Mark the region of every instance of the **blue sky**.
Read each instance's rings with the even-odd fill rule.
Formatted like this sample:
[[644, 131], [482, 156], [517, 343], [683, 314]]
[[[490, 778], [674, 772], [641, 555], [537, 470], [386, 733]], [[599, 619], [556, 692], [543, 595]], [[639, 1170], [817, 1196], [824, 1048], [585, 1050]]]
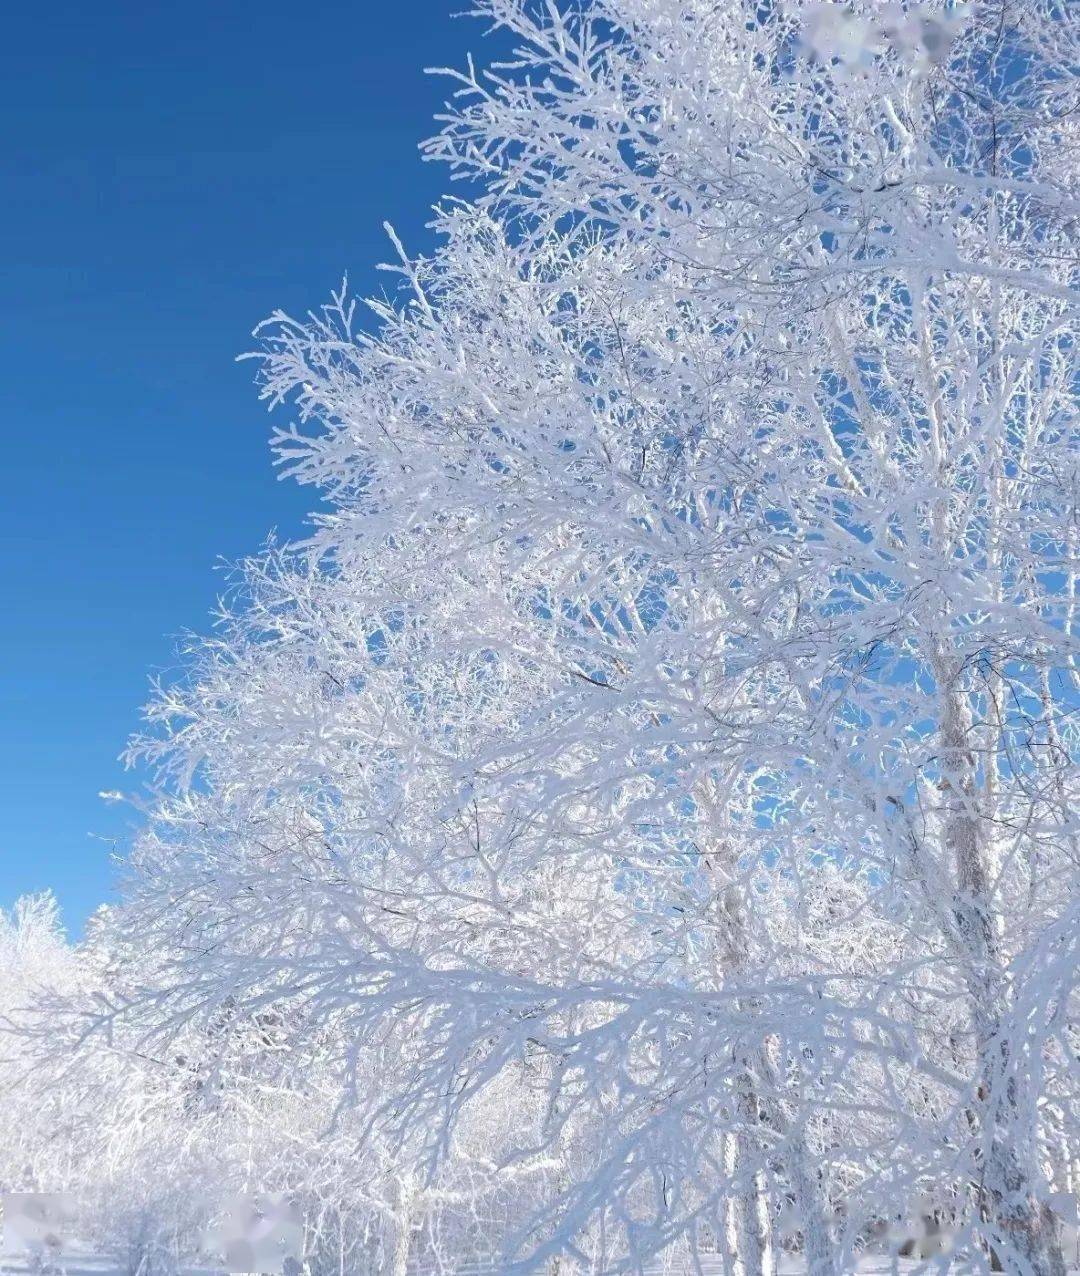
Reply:
[[0, 630], [0, 760], [4, 818], [0, 839], [0, 907], [27, 891], [53, 887], [73, 930], [111, 890], [110, 854], [121, 849], [137, 818], [129, 808], [103, 805], [98, 791], [138, 786], [115, 759], [137, 721], [149, 674], [173, 669], [177, 638], [186, 629], [203, 629], [223, 577], [215, 565], [257, 548], [272, 527], [288, 538], [300, 532], [313, 495], [275, 477], [267, 444], [270, 422], [252, 387], [253, 365], [235, 363], [255, 323], [277, 307], [298, 311], [319, 304], [347, 270], [353, 287], [367, 293], [387, 286], [373, 266], [390, 255], [380, 223], [391, 219], [410, 249], [427, 247], [426, 210], [451, 185], [443, 167], [421, 163], [415, 150], [448, 92], [447, 82], [422, 75], [424, 65], [462, 65], [467, 50], [487, 59], [482, 25], [450, 15], [466, 6], [455, 0], [401, 0], [398, 4], [206, 0], [175, 7], [132, 0], [93, 5], [61, 0], [48, 6], [17, 5], [8, 13], [0, 62], [0, 98], [7, 126], [0, 161], [0, 225], [3, 241], [0, 413], [5, 443], [5, 499], [1, 504], [5, 622]]

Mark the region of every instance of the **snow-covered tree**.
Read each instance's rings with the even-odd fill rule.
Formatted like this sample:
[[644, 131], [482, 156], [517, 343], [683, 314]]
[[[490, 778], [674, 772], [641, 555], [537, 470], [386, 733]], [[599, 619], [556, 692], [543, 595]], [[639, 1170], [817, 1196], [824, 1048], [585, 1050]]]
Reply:
[[538, 1175], [489, 1239], [505, 1267], [564, 1263], [613, 1272], [669, 1247], [723, 1250], [744, 1274], [767, 1271], [780, 1244], [801, 1252], [816, 1275], [850, 1270], [854, 1252], [925, 1196], [974, 1271], [1064, 1272], [1055, 1207], [1076, 1162], [1076, 474], [1076, 19], [1054, 0], [898, 5], [722, 0], [600, 0], [581, 6], [486, 0], [482, 10], [517, 37], [518, 54], [487, 73], [467, 70], [429, 153], [472, 184], [437, 213], [438, 250], [425, 260], [399, 252], [404, 298], [373, 303], [367, 326], [344, 293], [307, 321], [279, 315], [262, 331], [265, 396], [297, 404], [299, 422], [276, 436], [281, 460], [332, 503], [307, 547], [251, 562], [218, 636], [195, 651], [189, 680], [161, 690], [136, 754], [159, 766], [163, 788], [135, 856], [124, 924], [161, 962], [144, 966], [127, 1013], [153, 1034], [287, 1003], [304, 1026], [289, 1049], [326, 1030], [345, 1087], [391, 1047], [395, 1066], [354, 1101], [417, 1184], [436, 1184], [472, 1114], [527, 1081], [533, 1094], [494, 1159]]
[[80, 981], [76, 958], [63, 933], [58, 906], [49, 892], [20, 898], [9, 912], [0, 911], [0, 1089], [7, 1118], [0, 1143], [0, 1191], [53, 1190], [56, 1183], [63, 1180], [72, 1159], [72, 1130], [69, 1115], [57, 1101], [57, 1096], [34, 1075], [31, 1056], [19, 1031], [29, 1008], [39, 996], [61, 990], [68, 993]]

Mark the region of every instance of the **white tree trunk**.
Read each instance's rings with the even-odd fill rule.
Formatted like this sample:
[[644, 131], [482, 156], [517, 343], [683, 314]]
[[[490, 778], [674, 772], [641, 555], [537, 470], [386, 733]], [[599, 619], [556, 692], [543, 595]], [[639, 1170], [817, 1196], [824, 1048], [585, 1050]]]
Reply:
[[397, 1203], [390, 1229], [390, 1244], [386, 1247], [383, 1266], [384, 1276], [407, 1276], [412, 1230], [414, 1218], [415, 1194], [411, 1183], [403, 1180], [399, 1183]]
[[1000, 1030], [1008, 1015], [1009, 995], [995, 926], [991, 885], [977, 807], [977, 776], [969, 742], [970, 714], [962, 692], [955, 688], [956, 674], [939, 662], [937, 671], [944, 701], [941, 730], [942, 750], [943, 829], [946, 848], [953, 860], [957, 879], [956, 921], [964, 956], [964, 970], [970, 1002], [976, 1054], [976, 1103], [973, 1110], [985, 1150], [980, 1167], [980, 1209], [998, 1242], [992, 1245], [996, 1270], [1013, 1271], [1018, 1260], [1026, 1276], [1065, 1276], [1065, 1266], [1054, 1217], [1034, 1196], [1038, 1160], [1032, 1134], [1022, 1117], [1015, 1079], [1010, 1075], [1008, 1045]]
[[[724, 1248], [722, 1256], [724, 1276], [741, 1276], [739, 1265], [739, 1254], [740, 1250], [739, 1235], [738, 1201], [730, 1195], [724, 1200]], [[725, 1174], [729, 1180], [734, 1177], [738, 1161], [737, 1140], [733, 1134], [724, 1134], [723, 1139], [723, 1166]]]
[[[757, 1085], [758, 1070], [752, 1065], [756, 1057], [764, 1061], [764, 1051], [751, 1051], [744, 1057], [737, 1086], [736, 1107], [743, 1129], [739, 1137], [729, 1137], [725, 1150], [725, 1166], [729, 1175], [745, 1179], [744, 1184], [729, 1203], [725, 1215], [727, 1242], [734, 1259], [732, 1266], [739, 1276], [772, 1276], [775, 1270], [770, 1213], [765, 1185], [760, 1171], [747, 1176], [748, 1167], [753, 1164], [757, 1150], [750, 1130], [762, 1120], [762, 1104]], [[713, 950], [718, 982], [744, 970], [747, 958], [746, 918], [738, 890], [729, 882], [716, 881], [716, 867], [707, 859], [704, 867], [714, 876], [710, 912], [713, 925]], [[730, 878], [732, 866], [728, 864], [721, 871]], [[723, 856], [727, 847], [720, 847]]]
[[809, 1163], [805, 1143], [800, 1134], [789, 1142], [791, 1163], [787, 1168], [796, 1198], [796, 1206], [800, 1219], [803, 1238], [803, 1254], [808, 1276], [836, 1276], [836, 1269], [827, 1213], [819, 1180]]
[[763, 1190], [760, 1175], [755, 1175], [750, 1185], [739, 1194], [736, 1204], [737, 1236], [738, 1255], [737, 1268], [741, 1276], [774, 1276], [775, 1269], [765, 1194]]

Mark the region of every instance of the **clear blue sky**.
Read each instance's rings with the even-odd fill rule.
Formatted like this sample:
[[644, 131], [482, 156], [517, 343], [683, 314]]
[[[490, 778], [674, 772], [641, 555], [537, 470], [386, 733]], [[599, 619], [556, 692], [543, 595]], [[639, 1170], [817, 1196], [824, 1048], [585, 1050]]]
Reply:
[[300, 531], [313, 494], [275, 477], [267, 444], [270, 421], [254, 394], [251, 364], [235, 364], [255, 324], [277, 306], [296, 311], [319, 304], [347, 269], [352, 285], [366, 293], [387, 286], [372, 268], [390, 255], [380, 223], [391, 219], [411, 249], [429, 246], [423, 227], [430, 204], [451, 185], [443, 167], [421, 163], [416, 148], [449, 90], [445, 81], [422, 75], [424, 65], [462, 65], [466, 51], [489, 56], [482, 25], [450, 16], [461, 0], [306, 0], [198, 0], [181, 6], [117, 0], [96, 5], [59, 0], [49, 5], [16, 4], [8, 10], [0, 59], [0, 99], [6, 126], [0, 164], [0, 227], [2, 231], [0, 411], [5, 448], [0, 758], [4, 802], [0, 846], [0, 907], [31, 889], [54, 888], [72, 930], [111, 892], [110, 839], [121, 849], [136, 819], [130, 808], [103, 805], [98, 791], [138, 785], [115, 761], [138, 716], [150, 673], [173, 668], [178, 635], [203, 628], [223, 578], [214, 564], [257, 548], [272, 527], [288, 538]]

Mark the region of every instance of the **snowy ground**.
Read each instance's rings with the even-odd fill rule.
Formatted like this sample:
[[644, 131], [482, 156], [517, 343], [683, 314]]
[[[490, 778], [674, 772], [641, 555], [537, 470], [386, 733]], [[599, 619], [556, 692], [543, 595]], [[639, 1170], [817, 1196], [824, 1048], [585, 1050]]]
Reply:
[[[130, 1276], [115, 1265], [115, 1261], [84, 1253], [74, 1252], [57, 1265], [65, 1276]], [[863, 1260], [855, 1271], [861, 1276], [903, 1276], [916, 1270], [916, 1264], [902, 1259], [896, 1266], [888, 1256], [878, 1258], [870, 1257]], [[33, 1276], [38, 1270], [25, 1255], [7, 1254], [0, 1250], [0, 1272], [7, 1276]], [[805, 1270], [799, 1263], [788, 1260], [779, 1264], [777, 1276], [800, 1276]], [[495, 1269], [471, 1266], [459, 1269], [453, 1276], [497, 1276]], [[648, 1276], [686, 1276], [674, 1267], [658, 1265], [648, 1270]], [[723, 1276], [721, 1261], [717, 1259], [714, 1263], [704, 1263], [703, 1276]], [[218, 1270], [207, 1268], [190, 1268], [182, 1276], [222, 1276]], [[432, 1276], [428, 1271], [410, 1266], [409, 1276]], [[963, 1276], [964, 1268], [958, 1265], [950, 1270], [952, 1276]], [[1069, 1276], [1080, 1276], [1080, 1267], [1070, 1268]], [[368, 1276], [365, 1272], [356, 1276]]]

